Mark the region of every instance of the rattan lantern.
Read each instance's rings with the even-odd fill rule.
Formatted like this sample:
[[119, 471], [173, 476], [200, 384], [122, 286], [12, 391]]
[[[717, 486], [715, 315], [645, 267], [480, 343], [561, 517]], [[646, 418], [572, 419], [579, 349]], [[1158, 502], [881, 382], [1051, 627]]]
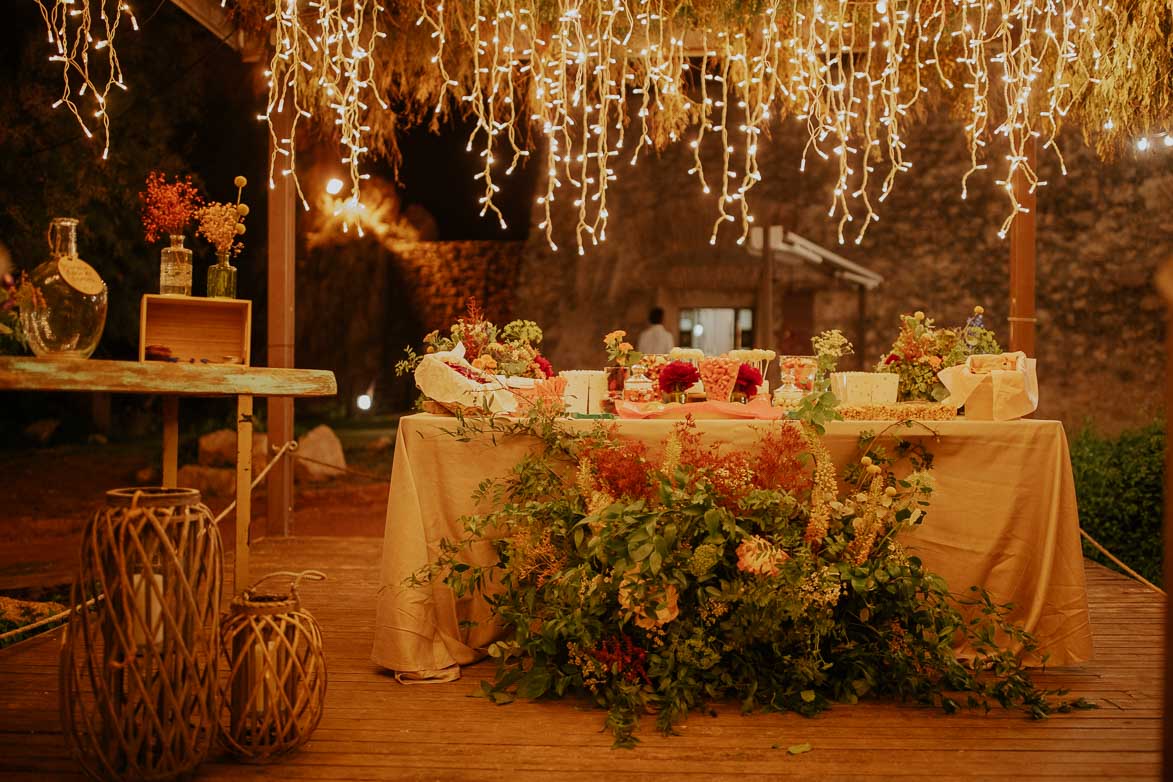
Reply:
[[222, 546], [218, 528], [196, 490], [144, 488], [110, 490], [105, 508], [97, 512], [85, 529], [79, 570], [71, 591], [73, 608], [63, 641], [59, 667], [60, 711], [65, 739], [87, 773], [98, 779], [167, 780], [191, 771], [207, 756], [215, 736], [218, 701], [217, 671], [222, 575]]
[[[325, 574], [312, 570], [299, 573], [279, 572], [266, 576], [234, 600], [229, 613], [223, 620], [222, 643], [227, 660], [228, 673], [224, 700], [227, 718], [222, 724], [222, 739], [230, 751], [245, 759], [263, 761], [291, 751], [308, 740], [321, 719], [327, 683], [327, 673], [319, 626], [313, 616], [301, 607], [298, 586], [303, 579], [324, 580]], [[257, 590], [264, 581], [281, 576], [293, 578], [289, 592], [281, 595], [258, 594]]]

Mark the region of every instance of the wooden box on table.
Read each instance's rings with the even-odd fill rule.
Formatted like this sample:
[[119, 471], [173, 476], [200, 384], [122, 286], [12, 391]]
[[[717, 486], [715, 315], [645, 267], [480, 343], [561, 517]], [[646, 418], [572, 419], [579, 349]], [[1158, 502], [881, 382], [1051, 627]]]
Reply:
[[141, 299], [139, 361], [155, 360], [182, 363], [235, 364], [248, 366], [250, 362], [251, 322], [251, 301], [247, 300], [146, 294]]

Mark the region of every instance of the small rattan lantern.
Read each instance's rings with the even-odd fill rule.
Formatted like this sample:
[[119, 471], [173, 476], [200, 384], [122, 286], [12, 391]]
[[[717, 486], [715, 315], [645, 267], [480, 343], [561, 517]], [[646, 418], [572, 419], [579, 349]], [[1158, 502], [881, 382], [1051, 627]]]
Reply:
[[[325, 574], [310, 570], [299, 573], [279, 572], [266, 576], [234, 600], [223, 622], [222, 642], [228, 665], [227, 692], [224, 700], [228, 720], [221, 726], [223, 741], [230, 751], [244, 759], [264, 761], [293, 750], [308, 740], [321, 719], [327, 683], [327, 673], [319, 626], [313, 616], [301, 607], [298, 586], [303, 579], [324, 580]], [[283, 595], [258, 594], [257, 589], [265, 580], [281, 576], [293, 578], [289, 592]]]
[[84, 532], [80, 566], [71, 594], [73, 609], [63, 641], [59, 667], [61, 720], [67, 743], [87, 773], [98, 779], [166, 780], [191, 771], [206, 758], [215, 736], [218, 705], [217, 671], [222, 575], [222, 547], [218, 528], [196, 490], [143, 488], [110, 490], [105, 508], [95, 514]]

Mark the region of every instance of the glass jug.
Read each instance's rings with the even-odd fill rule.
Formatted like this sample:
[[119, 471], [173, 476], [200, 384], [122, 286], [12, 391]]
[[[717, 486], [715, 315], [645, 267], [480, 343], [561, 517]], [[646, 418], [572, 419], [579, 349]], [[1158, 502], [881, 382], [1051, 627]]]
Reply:
[[22, 326], [31, 351], [40, 357], [88, 358], [96, 348], [104, 328], [107, 310], [107, 287], [93, 267], [78, 257], [76, 239], [78, 220], [73, 218], [54, 218], [48, 230], [48, 241], [51, 251], [49, 259], [36, 268], [29, 277], [34, 290], [33, 303], [21, 310]]

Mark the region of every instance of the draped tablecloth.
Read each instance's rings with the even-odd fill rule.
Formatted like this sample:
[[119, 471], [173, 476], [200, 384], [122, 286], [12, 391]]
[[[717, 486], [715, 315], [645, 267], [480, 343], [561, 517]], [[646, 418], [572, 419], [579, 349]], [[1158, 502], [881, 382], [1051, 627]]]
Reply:
[[[968, 594], [970, 585], [983, 585], [996, 601], [1015, 605], [1010, 617], [1036, 636], [1051, 665], [1068, 665], [1091, 659], [1092, 647], [1075, 493], [1065, 431], [1058, 421], [1028, 420], [997, 422], [959, 420], [930, 422], [934, 435], [919, 426], [892, 430], [905, 439], [921, 438], [934, 457], [935, 487], [925, 522], [901, 538], [910, 552], [920, 557], [927, 568], [943, 576], [954, 593]], [[458, 427], [454, 418], [422, 414], [404, 417], [399, 425], [390, 487], [372, 661], [411, 679], [456, 675], [454, 667], [481, 659], [486, 646], [502, 634], [485, 602], [477, 596], [457, 598], [442, 584], [411, 586], [407, 581], [437, 558], [441, 540], [464, 538], [460, 517], [478, 511], [471, 498], [483, 479], [503, 477], [536, 444], [532, 438], [481, 435], [462, 442], [449, 434]], [[823, 439], [839, 467], [855, 457], [859, 433], [883, 430], [885, 422], [832, 421]], [[760, 428], [779, 425], [760, 421], [702, 420], [696, 423], [705, 440], [743, 446], [755, 442]], [[676, 422], [660, 420], [616, 420], [620, 436], [652, 444], [662, 443]], [[497, 560], [491, 542], [479, 542], [468, 553], [468, 561], [489, 565]], [[587, 429], [592, 421], [568, 420], [565, 425]]]

